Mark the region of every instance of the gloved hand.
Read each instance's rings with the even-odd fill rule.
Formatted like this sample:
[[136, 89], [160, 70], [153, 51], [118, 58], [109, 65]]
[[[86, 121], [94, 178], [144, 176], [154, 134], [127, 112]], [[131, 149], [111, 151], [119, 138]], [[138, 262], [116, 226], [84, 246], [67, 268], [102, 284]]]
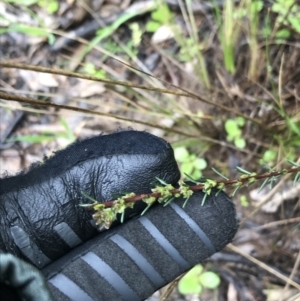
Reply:
[[[99, 234], [92, 219], [92, 213], [78, 205], [89, 201], [83, 196], [82, 191], [101, 202], [113, 199], [119, 194], [126, 192], [149, 193], [157, 177], [171, 184], [176, 184], [180, 176], [171, 146], [164, 140], [144, 132], [126, 131], [108, 135], [95, 137], [72, 145], [41, 164], [34, 167], [26, 173], [0, 180], [0, 252], [12, 254], [37, 267], [48, 281], [48, 292], [43, 277], [39, 277], [39, 272], [33, 268], [28, 281], [28, 266], [14, 257], [6, 257], [0, 253], [0, 298], [8, 296], [7, 285], [13, 286], [25, 300], [35, 300], [24, 293], [24, 287], [38, 283], [30, 292], [40, 291], [37, 300], [51, 300], [49, 290], [55, 300], [96, 300], [142, 300], [193, 266], [221, 249], [231, 241], [237, 230], [234, 205], [224, 192], [215, 197], [213, 192], [202, 207], [201, 203], [203, 196], [202, 192], [194, 193], [183, 211], [182, 206], [184, 201], [180, 198], [164, 208], [160, 205], [152, 207], [142, 218], [137, 215], [145, 208], [144, 202], [138, 202], [133, 209], [127, 209], [126, 219], [136, 216], [126, 223]], [[11, 267], [3, 274], [2, 267]]]

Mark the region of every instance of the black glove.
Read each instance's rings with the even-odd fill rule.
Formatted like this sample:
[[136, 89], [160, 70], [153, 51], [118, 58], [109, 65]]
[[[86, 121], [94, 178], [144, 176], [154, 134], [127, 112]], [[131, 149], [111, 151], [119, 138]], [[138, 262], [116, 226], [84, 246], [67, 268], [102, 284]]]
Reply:
[[[0, 183], [0, 251], [13, 254], [31, 263], [40, 269], [49, 281], [49, 286], [55, 300], [141, 300], [147, 297], [185, 271], [222, 248], [232, 239], [237, 229], [234, 206], [225, 193], [209, 197], [203, 207], [200, 204], [203, 196], [202, 192], [194, 193], [184, 211], [181, 207], [183, 200], [179, 199], [168, 207], [155, 206], [144, 216], [132, 220], [127, 223], [100, 234], [97, 231], [90, 212], [77, 205], [88, 202], [81, 191], [100, 201], [111, 200], [123, 192], [148, 193], [157, 177], [174, 185], [180, 177], [171, 146], [163, 140], [147, 133], [134, 131], [125, 131], [95, 138], [74, 144], [24, 174], [4, 179]], [[133, 209], [127, 211], [126, 219], [139, 213], [146, 207], [143, 202], [138, 202]], [[7, 275], [8, 284], [14, 286]]]
[[54, 301], [45, 279], [42, 275], [41, 272], [34, 267], [30, 264], [10, 254], [0, 253], [0, 301], [17, 301], [21, 300], [40, 301]]

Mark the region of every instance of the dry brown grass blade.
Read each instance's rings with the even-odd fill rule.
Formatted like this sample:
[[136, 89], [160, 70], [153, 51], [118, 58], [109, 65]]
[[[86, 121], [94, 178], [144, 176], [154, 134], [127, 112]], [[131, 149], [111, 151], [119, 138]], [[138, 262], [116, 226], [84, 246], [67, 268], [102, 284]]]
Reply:
[[160, 93], [171, 94], [179, 96], [191, 97], [191, 94], [165, 89], [157, 88], [149, 86], [134, 84], [129, 82], [117, 80], [104, 79], [90, 75], [86, 75], [74, 72], [67, 71], [57, 68], [50, 68], [18, 63], [12, 62], [8, 62], [0, 61], [0, 66], [8, 68], [14, 68], [18, 69], [29, 70], [38, 72], [54, 74], [60, 75], [94, 81], [101, 82], [108, 85], [113, 85], [113, 86], [117, 85], [122, 86], [133, 88], [137, 88], [151, 91], [155, 91]]
[[8, 68], [12, 68], [28, 70], [39, 72], [46, 73], [61, 75], [89, 80], [100, 82], [109, 85], [116, 85], [140, 89], [179, 96], [189, 97], [219, 108], [228, 112], [235, 114], [244, 118], [258, 125], [263, 128], [267, 128], [261, 121], [251, 117], [236, 110], [227, 106], [207, 100], [184, 89], [177, 87], [181, 90], [186, 92], [185, 93], [177, 91], [167, 89], [159, 88], [149, 86], [134, 84], [129, 82], [116, 80], [104, 79], [89, 75], [80, 74], [80, 73], [71, 72], [56, 68], [49, 68], [31, 65], [4, 61], [0, 61], [0, 66]]
[[266, 271], [280, 279], [299, 290], [300, 292], [300, 284], [299, 284], [285, 276], [280, 273], [267, 265], [259, 260], [258, 260], [252, 256], [241, 250], [237, 247], [231, 244], [229, 244], [225, 247], [232, 251], [237, 253], [242, 256], [246, 258], [255, 264], [259, 266], [265, 270]]
[[300, 221], [300, 217], [296, 217], [294, 218], [286, 219], [272, 222], [265, 224], [264, 225], [255, 227], [255, 230], [258, 231], [265, 229], [267, 229], [279, 226], [284, 226], [293, 223], [299, 223]]
[[[300, 250], [299, 250], [296, 261], [295, 262], [294, 266], [290, 274], [289, 279], [292, 279], [296, 274], [299, 268], [300, 262]], [[284, 295], [286, 291], [288, 291], [290, 284], [288, 283], [287, 282], [283, 290], [279, 301], [283, 301]]]
[[81, 108], [72, 106], [62, 105], [57, 104], [50, 102], [40, 101], [30, 98], [19, 96], [12, 95], [0, 92], [0, 98], [10, 101], [18, 101], [18, 102], [41, 106], [46, 107], [53, 107], [59, 109], [64, 109], [78, 112], [88, 114], [101, 116], [123, 121], [131, 123], [137, 123], [155, 128], [158, 128], [164, 130], [168, 132], [172, 132], [189, 137], [196, 137], [196, 136], [185, 133], [178, 130], [165, 127], [157, 124], [153, 124], [146, 122], [138, 120], [134, 120], [124, 117], [112, 114], [95, 111]]
[[[50, 102], [40, 101], [28, 97], [18, 96], [0, 92], [0, 98], [9, 101], [17, 101], [22, 103], [26, 103], [32, 105], [36, 105], [46, 107], [52, 107], [60, 109], [68, 110], [91, 115], [97, 116], [101, 116], [118, 120], [132, 124], [136, 124], [134, 123], [145, 125], [153, 128], [157, 128], [163, 130], [167, 132], [171, 132], [179, 134], [188, 137], [192, 138], [196, 138], [200, 137], [200, 136], [186, 133], [179, 130], [174, 129], [166, 127], [157, 124], [152, 124], [152, 123], [139, 120], [133, 120], [122, 116], [85, 109], [78, 107], [71, 106], [67, 105], [61, 105]], [[229, 143], [215, 139], [205, 136], [201, 136], [201, 139], [202, 141], [206, 141], [211, 143], [216, 144], [244, 153], [251, 154], [251, 152], [245, 149], [240, 149]]]
[[171, 294], [175, 288], [178, 284], [178, 283], [180, 280], [185, 274], [184, 274], [180, 276], [174, 280], [168, 285], [166, 290], [162, 295], [159, 300], [160, 301], [167, 301], [167, 299]]

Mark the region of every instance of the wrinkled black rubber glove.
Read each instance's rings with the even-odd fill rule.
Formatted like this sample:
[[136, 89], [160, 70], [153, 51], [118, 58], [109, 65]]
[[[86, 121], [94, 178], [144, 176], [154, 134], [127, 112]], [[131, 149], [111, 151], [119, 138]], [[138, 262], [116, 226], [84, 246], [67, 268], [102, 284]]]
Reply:
[[[94, 225], [91, 212], [77, 205], [84, 203], [92, 203], [82, 195], [82, 191], [101, 202], [114, 199], [118, 195], [128, 192], [142, 193], [151, 191], [151, 182], [156, 181], [155, 177], [159, 177], [169, 183], [176, 183], [180, 176], [171, 146], [164, 140], [144, 132], [132, 131], [125, 131], [107, 135], [99, 136], [74, 144], [63, 150], [58, 152], [52, 157], [39, 165], [32, 168], [29, 172], [0, 180], [0, 209], [1, 219], [0, 250], [10, 253], [30, 262], [40, 268], [54, 261], [81, 243], [90, 239], [98, 233]], [[142, 208], [137, 207], [135, 211], [141, 212]], [[136, 207], [145, 205], [141, 203]]]
[[[23, 175], [2, 179], [0, 183], [0, 250], [5, 253], [11, 253], [38, 267], [49, 281], [49, 287], [55, 300], [96, 300], [142, 300], [150, 296], [153, 292], [202, 260], [223, 248], [233, 237], [237, 229], [234, 206], [225, 193], [209, 197], [204, 207], [200, 205], [204, 193], [195, 193], [184, 210], [181, 206], [184, 200], [180, 199], [165, 208], [156, 205], [145, 216], [136, 218], [123, 225], [114, 228], [101, 234], [97, 232], [90, 212], [77, 205], [87, 202], [81, 191], [100, 201], [111, 200], [118, 194], [126, 192], [149, 193], [156, 176], [173, 185], [179, 180], [179, 172], [170, 145], [163, 140], [147, 133], [134, 131], [125, 131], [95, 138], [74, 144]], [[141, 201], [127, 214], [127, 218], [141, 212], [145, 206]], [[7, 284], [14, 285], [9, 281], [3, 287], [7, 288]]]

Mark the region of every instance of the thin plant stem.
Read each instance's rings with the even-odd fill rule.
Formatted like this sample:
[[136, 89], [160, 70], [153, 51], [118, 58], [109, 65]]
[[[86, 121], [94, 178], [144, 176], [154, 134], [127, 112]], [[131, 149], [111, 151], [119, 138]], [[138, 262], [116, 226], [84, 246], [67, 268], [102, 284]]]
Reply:
[[[300, 171], [300, 167], [292, 167], [292, 168], [279, 171], [275, 171], [267, 173], [253, 175], [243, 176], [237, 179], [231, 179], [223, 181], [212, 181], [213, 183], [211, 187], [219, 188], [232, 185], [237, 185], [242, 186], [250, 183], [251, 182], [267, 178], [270, 178], [282, 175], [290, 174], [295, 173]], [[132, 196], [133, 197], [124, 198], [124, 202], [127, 203], [135, 202], [143, 200], [143, 199], [152, 197], [157, 198], [161, 197], [163, 195], [159, 192], [153, 192], [151, 193], [143, 194]], [[205, 181], [204, 183], [200, 183], [192, 186], [188, 186], [188, 190], [189, 189], [194, 192], [206, 189], [206, 185]], [[111, 200], [103, 203], [104, 207], [113, 207], [115, 200]], [[168, 191], [173, 195], [177, 194], [181, 192], [180, 188], [175, 188]], [[86, 206], [87, 209], [93, 209], [94, 204], [89, 205], [91, 206]]]

